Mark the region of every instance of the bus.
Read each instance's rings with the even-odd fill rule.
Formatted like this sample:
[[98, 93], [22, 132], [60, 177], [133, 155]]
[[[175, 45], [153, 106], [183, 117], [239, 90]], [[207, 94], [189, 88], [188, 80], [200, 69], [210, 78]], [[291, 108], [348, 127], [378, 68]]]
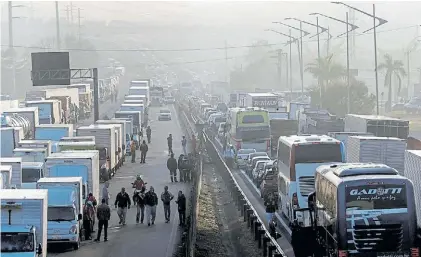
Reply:
[[417, 227], [416, 207], [413, 183], [407, 178], [399, 175], [396, 170], [383, 164], [361, 163], [341, 163], [333, 165], [318, 166], [315, 176], [315, 192], [309, 198], [313, 220], [314, 229], [317, 233], [313, 240], [322, 243], [321, 248], [326, 252], [333, 253], [338, 256], [419, 256], [416, 239]]
[[305, 227], [310, 226], [310, 219], [308, 216], [304, 217], [303, 213], [297, 211], [303, 208], [308, 208], [308, 203], [307, 199], [308, 195], [314, 191], [315, 182], [314, 178], [317, 167], [324, 164], [337, 163], [342, 163], [342, 159], [341, 142], [325, 135], [292, 135], [288, 136], [280, 136], [278, 140], [277, 158], [278, 160], [278, 200], [279, 212], [291, 226], [296, 220], [300, 226]]
[[247, 108], [230, 108], [227, 120], [228, 127], [227, 130], [228, 134], [227, 141], [234, 146], [237, 150], [242, 149], [256, 149], [254, 150], [270, 153], [270, 124], [268, 111], [264, 109], [253, 107]]

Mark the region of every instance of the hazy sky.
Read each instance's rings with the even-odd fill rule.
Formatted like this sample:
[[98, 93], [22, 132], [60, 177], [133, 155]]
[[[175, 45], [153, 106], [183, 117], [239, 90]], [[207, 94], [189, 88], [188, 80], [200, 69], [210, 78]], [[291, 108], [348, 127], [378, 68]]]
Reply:
[[[307, 15], [312, 12], [320, 12], [340, 18], [345, 18], [346, 7], [332, 4], [328, 1], [211, 1], [186, 1], [182, 2], [176, 1], [135, 1], [131, 2], [99, 1], [73, 1], [74, 11], [74, 17], [77, 17], [77, 8], [82, 8], [81, 13], [84, 19], [97, 20], [111, 20], [115, 19], [145, 21], [151, 20], [166, 23], [171, 23], [175, 21], [181, 24], [224, 24], [228, 23], [235, 24], [265, 24], [291, 16], [306, 19], [312, 19]], [[421, 1], [383, 1], [376, 3], [377, 15], [390, 21], [390, 26], [400, 26], [421, 24], [421, 18], [419, 14], [421, 10]], [[54, 1], [34, 2], [19, 2], [32, 8], [32, 15], [40, 17], [55, 17]], [[356, 2], [345, 2], [356, 7], [372, 13], [371, 1], [358, 1]], [[70, 1], [59, 1], [60, 13], [64, 18], [66, 15], [66, 6], [70, 5]], [[359, 24], [371, 24], [369, 18], [363, 15], [356, 15]], [[24, 12], [31, 16], [29, 8], [16, 8], [16, 12]], [[3, 2], [3, 15], [7, 14], [6, 10], [7, 2]]]

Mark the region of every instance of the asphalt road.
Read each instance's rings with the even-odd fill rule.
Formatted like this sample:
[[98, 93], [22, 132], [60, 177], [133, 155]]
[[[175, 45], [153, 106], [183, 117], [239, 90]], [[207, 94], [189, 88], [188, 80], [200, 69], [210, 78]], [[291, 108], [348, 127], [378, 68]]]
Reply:
[[[81, 248], [76, 251], [72, 251], [48, 253], [48, 256], [73, 257], [117, 257], [150, 256], [170, 257], [173, 253], [175, 244], [178, 240], [180, 230], [178, 226], [177, 205], [173, 202], [171, 208], [171, 220], [169, 224], [165, 223], [162, 203], [160, 202], [157, 208], [157, 215], [155, 225], [149, 227], [145, 224], [135, 224], [136, 208], [131, 208], [127, 213], [126, 226], [118, 225], [118, 218], [115, 207], [111, 205], [112, 213], [109, 228], [108, 242], [99, 242], [87, 241], [83, 242]], [[140, 153], [137, 151], [137, 159], [136, 163], [131, 163], [127, 157], [124, 165], [110, 182], [109, 192], [113, 201], [123, 186], [131, 196], [133, 191], [130, 187], [137, 174], [141, 174], [149, 186], [153, 186], [159, 198], [164, 189], [167, 184], [171, 193], [176, 196], [179, 190], [187, 193], [188, 187], [182, 183], [171, 183], [169, 173], [166, 167], [166, 161], [168, 157], [167, 143], [166, 139], [169, 133], [173, 133], [173, 149], [177, 157], [182, 151], [181, 145], [182, 131], [180, 125], [176, 117], [175, 109], [171, 106], [173, 121], [157, 121], [157, 115], [159, 108], [150, 107], [150, 124], [152, 131], [152, 141], [149, 145], [149, 151], [146, 160], [146, 164], [140, 164]], [[110, 110], [114, 108], [111, 106], [104, 108]]]

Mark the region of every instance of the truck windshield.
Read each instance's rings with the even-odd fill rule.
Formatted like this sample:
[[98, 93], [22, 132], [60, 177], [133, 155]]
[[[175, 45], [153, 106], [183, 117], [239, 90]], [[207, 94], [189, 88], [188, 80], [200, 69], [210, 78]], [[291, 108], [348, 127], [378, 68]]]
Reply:
[[341, 151], [340, 144], [307, 144], [305, 145], [295, 145], [295, 163], [313, 163], [334, 162], [342, 162], [342, 155]]
[[41, 173], [39, 169], [29, 168], [22, 168], [22, 183], [30, 183], [37, 182], [41, 177]]
[[347, 187], [346, 196], [346, 209], [365, 210], [386, 209], [390, 209], [407, 208], [406, 187], [403, 185], [363, 185], [359, 186]]
[[11, 252], [33, 252], [34, 250], [34, 238], [33, 234], [29, 233], [16, 233], [2, 232], [1, 235], [1, 251], [2, 253]]
[[71, 221], [75, 219], [75, 215], [73, 207], [48, 207], [48, 221]]

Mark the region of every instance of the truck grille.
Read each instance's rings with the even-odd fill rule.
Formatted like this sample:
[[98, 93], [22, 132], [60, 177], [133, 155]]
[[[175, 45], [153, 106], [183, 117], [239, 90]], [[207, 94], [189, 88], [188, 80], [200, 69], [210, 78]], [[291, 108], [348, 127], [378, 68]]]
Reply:
[[353, 234], [355, 247], [359, 252], [392, 252], [401, 251], [401, 249], [403, 238], [403, 230], [401, 224], [384, 224], [382, 225], [355, 225]]

